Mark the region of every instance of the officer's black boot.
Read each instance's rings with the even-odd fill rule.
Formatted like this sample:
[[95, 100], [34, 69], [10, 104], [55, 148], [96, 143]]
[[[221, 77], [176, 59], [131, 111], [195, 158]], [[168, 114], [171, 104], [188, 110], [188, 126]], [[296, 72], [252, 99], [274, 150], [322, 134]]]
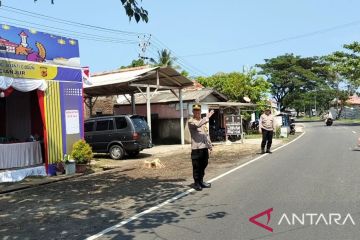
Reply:
[[202, 188], [211, 188], [211, 183], [207, 183], [202, 180], [204, 179], [201, 179], [200, 184]]
[[202, 187], [199, 181], [195, 181], [193, 187], [196, 191], [201, 191], [202, 189]]
[[265, 154], [265, 148], [263, 146], [261, 149], [261, 154]]
[[273, 152], [271, 152], [269, 147], [266, 151], [266, 153], [272, 154], [271, 153]]

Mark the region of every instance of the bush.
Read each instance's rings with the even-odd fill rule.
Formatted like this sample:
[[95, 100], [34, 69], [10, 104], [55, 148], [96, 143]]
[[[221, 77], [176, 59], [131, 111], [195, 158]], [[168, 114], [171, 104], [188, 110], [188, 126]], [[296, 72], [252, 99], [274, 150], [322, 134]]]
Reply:
[[280, 138], [281, 132], [281, 128], [279, 125], [277, 128], [276, 126], [275, 134], [275, 138]]
[[85, 164], [87, 163], [93, 158], [93, 154], [91, 146], [83, 140], [79, 140], [73, 144], [73, 149], [71, 153], [72, 156], [76, 162], [76, 163], [81, 164]]

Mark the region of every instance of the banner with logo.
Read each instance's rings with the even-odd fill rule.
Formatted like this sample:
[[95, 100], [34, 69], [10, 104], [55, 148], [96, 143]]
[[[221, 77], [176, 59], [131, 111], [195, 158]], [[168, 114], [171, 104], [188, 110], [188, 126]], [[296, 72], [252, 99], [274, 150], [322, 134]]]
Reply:
[[60, 65], [76, 67], [80, 67], [79, 48], [77, 40], [37, 31], [33, 29], [28, 29], [16, 27], [4, 24], [2, 24], [0, 30], [0, 57], [8, 59], [21, 60], [32, 62], [36, 62], [48, 64]]

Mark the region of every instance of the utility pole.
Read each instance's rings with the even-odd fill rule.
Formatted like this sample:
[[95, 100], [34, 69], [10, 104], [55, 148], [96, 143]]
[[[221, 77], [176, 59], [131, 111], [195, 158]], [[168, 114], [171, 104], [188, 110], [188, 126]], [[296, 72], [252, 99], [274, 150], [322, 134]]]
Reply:
[[317, 114], [317, 109], [316, 96], [316, 88], [315, 90], [315, 117]]
[[152, 58], [147, 57], [146, 54], [147, 49], [150, 45], [151, 34], [148, 35], [138, 36], [139, 41], [139, 45], [138, 45], [140, 50], [139, 54], [139, 58], [144, 60], [144, 64], [145, 62], [147, 65], [148, 61], [146, 60], [151, 60]]

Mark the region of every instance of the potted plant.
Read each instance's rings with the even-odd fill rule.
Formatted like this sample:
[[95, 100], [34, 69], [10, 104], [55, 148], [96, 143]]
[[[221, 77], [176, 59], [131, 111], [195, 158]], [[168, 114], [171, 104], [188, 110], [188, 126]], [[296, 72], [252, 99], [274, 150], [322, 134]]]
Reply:
[[73, 148], [71, 154], [71, 155], [74, 159], [76, 163], [76, 172], [78, 173], [82, 173], [86, 171], [89, 165], [90, 161], [93, 157], [93, 154], [91, 146], [83, 140], [79, 140], [73, 144]]

